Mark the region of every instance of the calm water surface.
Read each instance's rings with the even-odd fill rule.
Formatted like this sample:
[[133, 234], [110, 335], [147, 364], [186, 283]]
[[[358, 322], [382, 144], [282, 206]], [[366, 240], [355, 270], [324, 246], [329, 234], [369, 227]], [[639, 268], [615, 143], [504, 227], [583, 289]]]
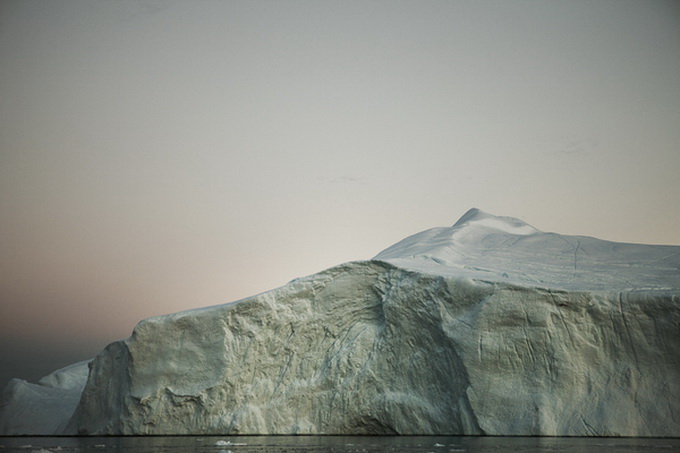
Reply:
[[139, 453], [180, 453], [184, 452], [211, 453], [287, 452], [314, 453], [328, 452], [332, 453], [419, 452], [447, 453], [452, 452], [567, 452], [609, 453], [618, 452], [680, 452], [680, 438], [664, 439], [636, 438], [556, 438], [514, 437], [400, 436], [396, 437], [344, 436], [208, 436], [201, 437], [187, 436], [163, 437], [0, 437], [0, 453], [12, 453], [85, 452], [108, 453], [130, 452]]

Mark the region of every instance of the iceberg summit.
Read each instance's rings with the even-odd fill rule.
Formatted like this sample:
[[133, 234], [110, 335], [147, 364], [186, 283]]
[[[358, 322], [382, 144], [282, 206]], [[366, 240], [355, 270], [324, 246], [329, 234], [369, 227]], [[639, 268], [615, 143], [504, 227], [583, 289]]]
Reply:
[[34, 385], [14, 378], [5, 388], [0, 413], [0, 434], [158, 435], [171, 434], [343, 434], [585, 436], [680, 436], [680, 247], [617, 243], [586, 237], [542, 232], [516, 218], [493, 216], [473, 208], [451, 227], [434, 228], [406, 238], [367, 261], [350, 262], [293, 281], [280, 288], [236, 302], [145, 319], [136, 326], [130, 338], [110, 344], [92, 360], [57, 371]]

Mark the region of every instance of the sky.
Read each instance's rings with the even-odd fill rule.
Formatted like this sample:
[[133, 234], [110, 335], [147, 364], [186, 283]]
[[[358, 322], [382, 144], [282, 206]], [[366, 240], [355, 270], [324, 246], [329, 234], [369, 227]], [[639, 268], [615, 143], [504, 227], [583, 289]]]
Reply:
[[128, 337], [137, 322], [146, 317], [238, 300], [347, 261], [368, 259], [406, 236], [433, 227], [451, 225], [470, 208], [520, 218], [540, 230], [626, 242], [680, 245], [680, 2], [651, 0], [545, 1], [183, 1], [3, 0], [0, 7], [0, 386], [12, 376], [33, 381], [55, 369], [91, 357], [110, 342]]

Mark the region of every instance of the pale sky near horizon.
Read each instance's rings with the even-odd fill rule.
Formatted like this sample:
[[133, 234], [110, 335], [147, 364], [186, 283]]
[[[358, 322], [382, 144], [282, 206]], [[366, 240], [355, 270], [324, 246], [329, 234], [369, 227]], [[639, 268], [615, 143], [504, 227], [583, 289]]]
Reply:
[[11, 376], [34, 380], [59, 366], [90, 357], [111, 341], [126, 337], [141, 318], [240, 299], [343, 262], [368, 258], [408, 235], [431, 227], [451, 225], [472, 206], [497, 215], [517, 216], [541, 230], [620, 241], [680, 245], [680, 2], [647, 0], [549, 1], [75, 1], [3, 0], [0, 9], [0, 386]]

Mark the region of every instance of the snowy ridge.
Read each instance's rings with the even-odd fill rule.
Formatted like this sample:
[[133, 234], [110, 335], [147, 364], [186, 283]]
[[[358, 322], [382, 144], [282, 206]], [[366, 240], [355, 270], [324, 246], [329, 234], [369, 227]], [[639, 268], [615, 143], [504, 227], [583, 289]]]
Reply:
[[476, 208], [473, 208], [468, 211], [455, 223], [453, 227], [461, 229], [466, 226], [473, 226], [499, 230], [507, 233], [519, 235], [526, 235], [539, 232], [537, 229], [517, 218], [505, 216], [495, 216], [484, 212]]
[[378, 254], [374, 259], [388, 262], [409, 269], [436, 274], [559, 289], [604, 290], [642, 289], [655, 290], [670, 290], [680, 288], [680, 247], [653, 245], [617, 243], [584, 236], [571, 236], [543, 232], [516, 218], [490, 215], [477, 209], [470, 209], [454, 226], [434, 228], [408, 237]]

